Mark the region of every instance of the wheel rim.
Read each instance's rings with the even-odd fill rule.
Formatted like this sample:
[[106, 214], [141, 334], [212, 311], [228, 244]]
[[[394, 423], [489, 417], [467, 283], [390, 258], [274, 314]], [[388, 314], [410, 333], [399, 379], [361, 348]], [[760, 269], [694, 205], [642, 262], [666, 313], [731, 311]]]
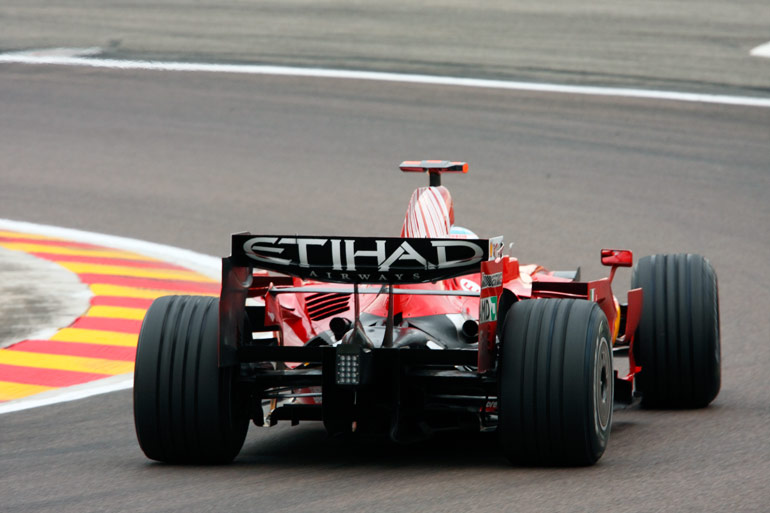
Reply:
[[599, 430], [606, 430], [609, 424], [612, 407], [611, 357], [608, 343], [606, 337], [602, 337], [597, 341], [596, 360], [596, 364], [594, 370], [594, 406], [596, 425]]

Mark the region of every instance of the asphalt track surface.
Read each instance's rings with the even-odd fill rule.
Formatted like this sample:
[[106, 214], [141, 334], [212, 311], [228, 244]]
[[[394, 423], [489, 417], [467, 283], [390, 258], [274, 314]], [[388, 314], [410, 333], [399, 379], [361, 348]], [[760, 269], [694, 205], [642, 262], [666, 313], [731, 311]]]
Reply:
[[625, 0], [551, 0], [487, 0], [480, 4], [463, 0], [391, 0], [383, 3], [354, 0], [227, 0], [165, 0], [161, 2], [145, 0], [73, 0], [53, 3], [47, 0], [1, 0], [0, 5], [0, 51], [56, 47], [103, 47], [107, 57], [287, 65], [532, 81], [634, 87], [641, 84], [658, 89], [770, 96], [770, 62], [749, 56], [750, 49], [770, 40], [770, 11], [765, 0]]
[[[633, 409], [616, 412], [609, 448], [597, 466], [577, 469], [518, 468], [508, 465], [498, 453], [493, 437], [444, 436], [424, 444], [402, 447], [377, 438], [347, 442], [327, 439], [322, 429], [312, 424], [252, 430], [236, 463], [225, 467], [176, 467], [148, 462], [134, 438], [130, 391], [0, 416], [0, 511], [379, 511], [766, 511], [770, 495], [770, 387], [766, 379], [770, 356], [770, 294], [767, 265], [770, 256], [770, 109], [336, 80], [116, 71], [2, 64], [0, 68], [0, 217], [85, 229], [164, 243], [215, 255], [227, 254], [229, 233], [246, 229], [256, 232], [324, 234], [398, 234], [409, 194], [425, 177], [398, 173], [396, 166], [401, 159], [444, 158], [468, 160], [469, 175], [444, 179], [454, 196], [458, 222], [484, 235], [504, 234], [521, 260], [560, 269], [581, 265], [587, 278], [603, 276], [597, 252], [602, 247], [629, 247], [638, 255], [685, 251], [702, 253], [712, 261], [720, 278], [723, 390], [709, 409], [677, 412]], [[630, 273], [619, 273], [616, 279], [622, 294]]]

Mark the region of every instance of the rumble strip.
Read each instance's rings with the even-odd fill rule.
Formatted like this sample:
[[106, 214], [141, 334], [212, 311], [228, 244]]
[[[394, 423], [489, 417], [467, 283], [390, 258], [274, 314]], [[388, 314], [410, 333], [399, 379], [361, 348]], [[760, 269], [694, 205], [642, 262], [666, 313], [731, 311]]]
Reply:
[[[20, 341], [0, 350], [0, 410], [5, 410], [20, 400], [66, 387], [76, 386], [114, 376], [132, 374], [138, 335], [144, 314], [155, 297], [172, 294], [219, 295], [219, 281], [190, 269], [136, 252], [53, 236], [5, 230], [0, 225], [0, 247], [29, 254], [55, 263], [72, 273], [90, 289], [92, 295], [88, 310], [70, 325], [62, 328], [46, 339], [29, 339]], [[12, 318], [2, 322], [13, 322]]]

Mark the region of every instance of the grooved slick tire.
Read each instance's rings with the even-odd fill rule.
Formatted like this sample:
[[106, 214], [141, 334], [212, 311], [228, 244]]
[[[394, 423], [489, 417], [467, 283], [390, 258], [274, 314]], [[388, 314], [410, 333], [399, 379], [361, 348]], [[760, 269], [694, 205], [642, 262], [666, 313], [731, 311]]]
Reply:
[[634, 354], [637, 364], [643, 369], [637, 376], [637, 389], [642, 395], [642, 405], [646, 407], [675, 408], [695, 408], [707, 406], [718, 394], [721, 382], [720, 359], [720, 330], [717, 277], [710, 263], [699, 254], [660, 254], [641, 258], [632, 271], [631, 287], [643, 289], [643, 308], [634, 343]]
[[242, 447], [248, 426], [248, 411], [238, 393], [235, 383], [236, 368], [218, 368], [217, 358], [218, 326], [218, 300], [214, 298], [190, 296], [169, 296], [159, 298], [153, 302], [144, 319], [138, 341], [134, 381], [134, 418], [138, 441], [146, 456], [154, 460], [172, 463], [225, 463], [231, 461]]
[[499, 383], [499, 435], [503, 452], [512, 462], [533, 465], [590, 465], [596, 463], [605, 451], [611, 430], [614, 384], [613, 378], [611, 340], [606, 317], [597, 304], [586, 300], [566, 299], [534, 299], [516, 302], [509, 312], [503, 328]]

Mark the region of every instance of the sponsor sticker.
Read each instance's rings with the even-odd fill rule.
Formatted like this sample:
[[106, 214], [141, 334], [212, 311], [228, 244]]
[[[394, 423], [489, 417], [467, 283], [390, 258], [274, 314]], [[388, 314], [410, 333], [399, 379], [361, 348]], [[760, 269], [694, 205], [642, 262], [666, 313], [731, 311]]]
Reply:
[[480, 316], [479, 323], [494, 322], [497, 320], [497, 302], [498, 298], [494, 296], [487, 297], [481, 298], [480, 311]]
[[249, 234], [235, 234], [233, 238], [233, 262], [237, 265], [247, 265], [301, 277], [323, 281], [354, 282], [360, 283], [415, 282], [435, 281], [478, 271], [478, 265], [486, 259], [488, 240], [431, 239], [411, 238], [351, 238], [284, 236], [253, 236]]
[[460, 281], [460, 286], [465, 290], [471, 292], [479, 292], [480, 288], [479, 284], [471, 280], [463, 277]]
[[502, 273], [489, 274], [491, 275], [483, 274], [481, 276], [481, 287], [482, 289], [499, 287], [502, 286], [503, 281], [503, 277]]
[[504, 245], [503, 236], [498, 236], [489, 239], [489, 260], [495, 260], [502, 257], [503, 253]]

